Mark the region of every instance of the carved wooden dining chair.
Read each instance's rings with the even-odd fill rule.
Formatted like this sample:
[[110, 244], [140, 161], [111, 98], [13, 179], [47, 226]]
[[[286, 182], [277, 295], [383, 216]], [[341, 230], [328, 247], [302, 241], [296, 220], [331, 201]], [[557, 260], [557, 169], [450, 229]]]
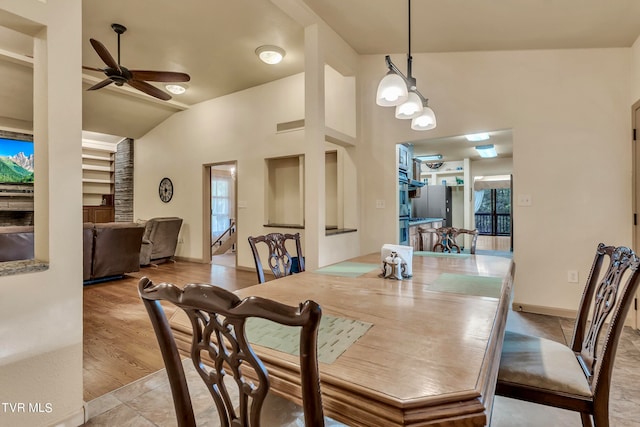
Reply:
[[[259, 297], [240, 298], [227, 290], [207, 284], [189, 284], [182, 288], [166, 283], [154, 284], [146, 276], [139, 281], [138, 290], [152, 323], [162, 354], [169, 380], [179, 427], [197, 426], [185, 373], [174, 337], [161, 302], [169, 302], [184, 311], [190, 319], [193, 331], [190, 357], [197, 372], [204, 382], [214, 401], [222, 426], [259, 427], [262, 419], [264, 425], [298, 425], [293, 417], [303, 412], [304, 425], [316, 427], [324, 426], [317, 357], [317, 334], [322, 314], [319, 304], [309, 300], [295, 307]], [[300, 327], [300, 377], [302, 392], [302, 408], [269, 392], [270, 383], [268, 371], [255, 353], [245, 334], [245, 322], [252, 317], [263, 318], [283, 325]], [[334, 426], [341, 425], [328, 418], [327, 424]], [[244, 376], [252, 372], [251, 380]], [[225, 380], [229, 375], [234, 381]]]
[[471, 240], [470, 253], [475, 255], [478, 236], [478, 229], [471, 230], [453, 227], [427, 228], [418, 227], [418, 232], [420, 235], [420, 241], [422, 244], [425, 240], [424, 234], [429, 234], [432, 238], [426, 238], [427, 241], [436, 241], [429, 249], [435, 252], [439, 252], [460, 253], [464, 247], [464, 241], [462, 241], [462, 249], [458, 237], [459, 235], [468, 234], [472, 236]]
[[259, 283], [265, 283], [265, 277], [262, 263], [257, 246], [258, 242], [266, 244], [268, 252], [268, 263], [269, 267], [276, 279], [292, 274], [293, 264], [293, 258], [286, 247], [287, 240], [291, 240], [295, 242], [297, 265], [297, 272], [305, 271], [304, 260], [301, 247], [300, 234], [298, 233], [292, 234], [270, 233], [265, 235], [253, 237], [249, 235], [248, 239], [253, 255]]
[[[560, 408], [580, 412], [583, 426], [609, 427], [609, 398], [611, 377], [616, 351], [627, 313], [633, 301], [638, 286], [640, 260], [632, 250], [626, 247], [616, 247], [599, 244], [580, 304], [570, 346], [542, 338], [506, 331], [495, 394]], [[607, 270], [601, 273], [604, 260], [608, 260]]]

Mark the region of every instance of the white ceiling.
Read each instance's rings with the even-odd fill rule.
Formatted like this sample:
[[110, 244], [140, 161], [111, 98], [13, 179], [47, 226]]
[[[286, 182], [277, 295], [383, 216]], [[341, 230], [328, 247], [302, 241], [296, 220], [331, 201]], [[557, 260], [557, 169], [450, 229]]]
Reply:
[[513, 147], [512, 130], [486, 130], [490, 136], [489, 140], [477, 142], [469, 142], [464, 135], [418, 140], [409, 142], [414, 145], [414, 156], [422, 156], [438, 154], [444, 155], [442, 161], [455, 161], [467, 158], [474, 160], [478, 160], [481, 158], [475, 149], [475, 146], [492, 144], [495, 148], [499, 158], [509, 158], [513, 156]]
[[[121, 63], [128, 68], [186, 72], [191, 75], [187, 93], [165, 103], [133, 91], [126, 91], [111, 85], [104, 89], [83, 93], [83, 123], [86, 130], [138, 138], [172, 114], [198, 102], [238, 91], [303, 71], [304, 28], [276, 5], [288, 8], [305, 3], [351, 45], [360, 54], [407, 53], [407, 2], [386, 0], [183, 0], [179, 2], [164, 0], [83, 0], [83, 65], [102, 68], [102, 62], [89, 43], [89, 37], [101, 41], [113, 56], [117, 56], [117, 37], [109, 26], [115, 22], [125, 25], [129, 30], [121, 36]], [[584, 48], [601, 47], [630, 47], [640, 34], [640, 0], [420, 0], [412, 3], [412, 53], [479, 50]], [[28, 61], [13, 60], [14, 53], [27, 58], [32, 54], [29, 38], [0, 27], [0, 120], [0, 125], [14, 127], [31, 122], [32, 108], [31, 68]], [[287, 51], [284, 61], [275, 67], [260, 63], [253, 51], [262, 44], [277, 44]], [[103, 78], [99, 72], [85, 71], [83, 85], [85, 89]]]

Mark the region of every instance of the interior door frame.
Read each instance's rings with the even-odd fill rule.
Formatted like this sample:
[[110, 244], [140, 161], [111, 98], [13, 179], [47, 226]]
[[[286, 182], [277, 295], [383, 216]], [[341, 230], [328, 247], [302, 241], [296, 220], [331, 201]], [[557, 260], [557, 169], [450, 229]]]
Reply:
[[[640, 181], [640, 150], [637, 146], [637, 130], [640, 123], [640, 99], [632, 105], [632, 160], [632, 201], [633, 241], [633, 248], [636, 253], [640, 252], [640, 227], [638, 226], [640, 207]], [[640, 324], [640, 318], [637, 306], [637, 302], [640, 295], [640, 289], [636, 294], [633, 308], [635, 312], [634, 319], [634, 327], [639, 330]]]
[[[202, 248], [202, 262], [211, 264], [212, 260], [212, 251], [211, 247], [212, 243], [211, 228], [211, 168], [218, 166], [232, 166], [235, 168], [234, 191], [234, 198], [233, 198], [235, 217], [236, 233], [238, 229], [238, 205], [237, 201], [238, 179], [238, 163], [236, 159], [229, 161], [203, 164], [202, 174], [203, 184], [203, 190], [202, 195], [203, 199], [202, 206], [203, 231]], [[236, 251], [235, 264], [237, 268], [238, 257]]]

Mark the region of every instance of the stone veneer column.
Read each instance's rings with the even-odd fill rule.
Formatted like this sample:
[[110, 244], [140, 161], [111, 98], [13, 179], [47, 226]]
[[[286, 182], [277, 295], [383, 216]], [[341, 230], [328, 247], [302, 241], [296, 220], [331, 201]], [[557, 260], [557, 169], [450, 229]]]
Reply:
[[114, 198], [115, 210], [115, 222], [128, 222], [133, 221], [133, 192], [134, 150], [133, 139], [127, 138], [118, 144], [115, 159], [115, 194]]

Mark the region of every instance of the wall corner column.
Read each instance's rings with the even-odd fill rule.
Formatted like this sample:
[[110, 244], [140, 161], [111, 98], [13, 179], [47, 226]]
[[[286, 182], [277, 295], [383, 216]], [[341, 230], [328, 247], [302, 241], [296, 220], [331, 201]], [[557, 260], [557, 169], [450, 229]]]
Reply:
[[325, 235], [325, 146], [325, 111], [324, 54], [321, 41], [320, 29], [318, 23], [305, 27], [305, 173], [305, 259], [307, 269], [319, 268], [320, 248]]

